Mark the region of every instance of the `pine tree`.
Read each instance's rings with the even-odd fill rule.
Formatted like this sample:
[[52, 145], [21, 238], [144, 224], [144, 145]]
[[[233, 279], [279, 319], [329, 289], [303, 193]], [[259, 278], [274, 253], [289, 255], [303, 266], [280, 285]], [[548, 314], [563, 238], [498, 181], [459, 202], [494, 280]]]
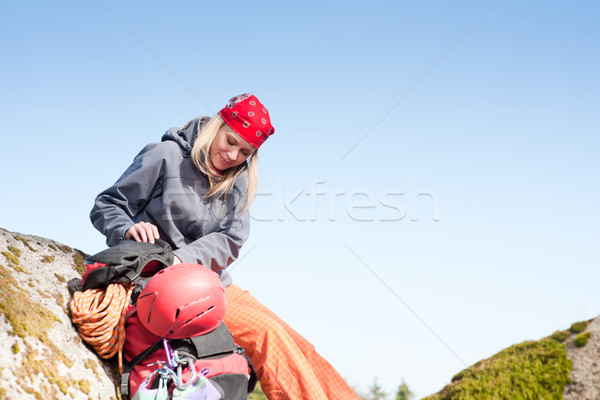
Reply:
[[382, 388], [378, 383], [376, 378], [373, 384], [369, 389], [369, 400], [385, 400], [387, 397], [387, 393], [383, 392]]
[[412, 392], [410, 390], [404, 381], [403, 381], [401, 385], [399, 387], [396, 396], [395, 400], [410, 400], [413, 396]]

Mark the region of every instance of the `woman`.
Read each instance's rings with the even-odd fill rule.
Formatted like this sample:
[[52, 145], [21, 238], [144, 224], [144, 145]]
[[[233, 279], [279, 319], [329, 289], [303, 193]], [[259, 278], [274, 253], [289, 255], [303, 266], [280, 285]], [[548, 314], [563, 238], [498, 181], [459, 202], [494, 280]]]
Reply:
[[219, 274], [226, 293], [227, 307], [225, 322], [238, 344], [243, 347], [255, 366], [263, 390], [269, 399], [359, 399], [329, 363], [316, 353], [314, 347], [272, 312], [249, 294], [233, 284], [225, 268], [238, 257], [239, 251], [249, 234], [249, 208], [256, 193], [258, 149], [274, 132], [268, 111], [253, 94], [235, 96], [214, 118], [205, 117], [192, 120], [180, 129], [174, 128], [167, 131], [160, 142], [147, 145], [136, 157], [133, 163], [113, 186], [98, 195], [90, 216], [95, 227], [107, 237], [107, 245], [112, 246], [124, 239], [148, 242], [160, 238], [168, 242], [174, 249], [175, 263], [196, 263], [210, 268]]

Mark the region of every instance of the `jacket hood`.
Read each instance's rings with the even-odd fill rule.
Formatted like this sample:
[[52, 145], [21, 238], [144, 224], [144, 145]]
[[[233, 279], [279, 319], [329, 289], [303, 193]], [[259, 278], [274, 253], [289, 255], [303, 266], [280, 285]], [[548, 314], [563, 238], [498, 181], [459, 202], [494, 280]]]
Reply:
[[175, 127], [168, 129], [162, 137], [161, 141], [174, 141], [181, 147], [183, 154], [188, 155], [191, 153], [192, 146], [194, 141], [204, 125], [209, 121], [210, 117], [202, 117], [193, 119], [187, 123], [187, 124], [180, 128]]

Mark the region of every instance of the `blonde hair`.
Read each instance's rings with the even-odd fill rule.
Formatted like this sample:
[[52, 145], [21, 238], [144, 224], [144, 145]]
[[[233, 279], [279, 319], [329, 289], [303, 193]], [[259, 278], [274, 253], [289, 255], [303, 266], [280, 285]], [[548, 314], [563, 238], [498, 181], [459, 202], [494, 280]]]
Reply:
[[219, 130], [225, 123], [218, 113], [202, 126], [199, 121], [198, 134], [192, 146], [191, 155], [193, 161], [197, 168], [209, 178], [209, 190], [207, 193], [207, 198], [226, 199], [233, 192], [234, 184], [237, 178], [244, 174], [246, 175], [246, 193], [242, 195], [244, 203], [241, 213], [247, 211], [250, 207], [255, 197], [258, 178], [258, 149], [252, 154], [250, 158], [238, 166], [227, 169], [221, 174], [215, 170], [209, 161], [210, 155], [210, 150]]

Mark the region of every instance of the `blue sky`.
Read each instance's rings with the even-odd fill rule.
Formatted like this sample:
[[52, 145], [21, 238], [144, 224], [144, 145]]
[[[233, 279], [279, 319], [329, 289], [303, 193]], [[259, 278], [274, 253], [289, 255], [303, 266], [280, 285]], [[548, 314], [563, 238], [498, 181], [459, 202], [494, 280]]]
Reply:
[[159, 140], [163, 132], [196, 116], [214, 114], [234, 95], [253, 91], [269, 109], [277, 132], [261, 150], [260, 194], [254, 206], [252, 232], [239, 262], [231, 266], [235, 282], [247, 289], [310, 339], [352, 385], [364, 391], [376, 377], [389, 393], [404, 379], [419, 397], [438, 391], [459, 370], [512, 344], [541, 337], [599, 313], [599, 136], [600, 5], [589, 0], [575, 3], [495, 1], [419, 2], [234, 2], [207, 4], [192, 2], [3, 2], [0, 18], [1, 46], [0, 112], [2, 187], [1, 228], [52, 238], [92, 254], [105, 248], [103, 238], [91, 225], [88, 217], [95, 195], [113, 183], [146, 143]]

